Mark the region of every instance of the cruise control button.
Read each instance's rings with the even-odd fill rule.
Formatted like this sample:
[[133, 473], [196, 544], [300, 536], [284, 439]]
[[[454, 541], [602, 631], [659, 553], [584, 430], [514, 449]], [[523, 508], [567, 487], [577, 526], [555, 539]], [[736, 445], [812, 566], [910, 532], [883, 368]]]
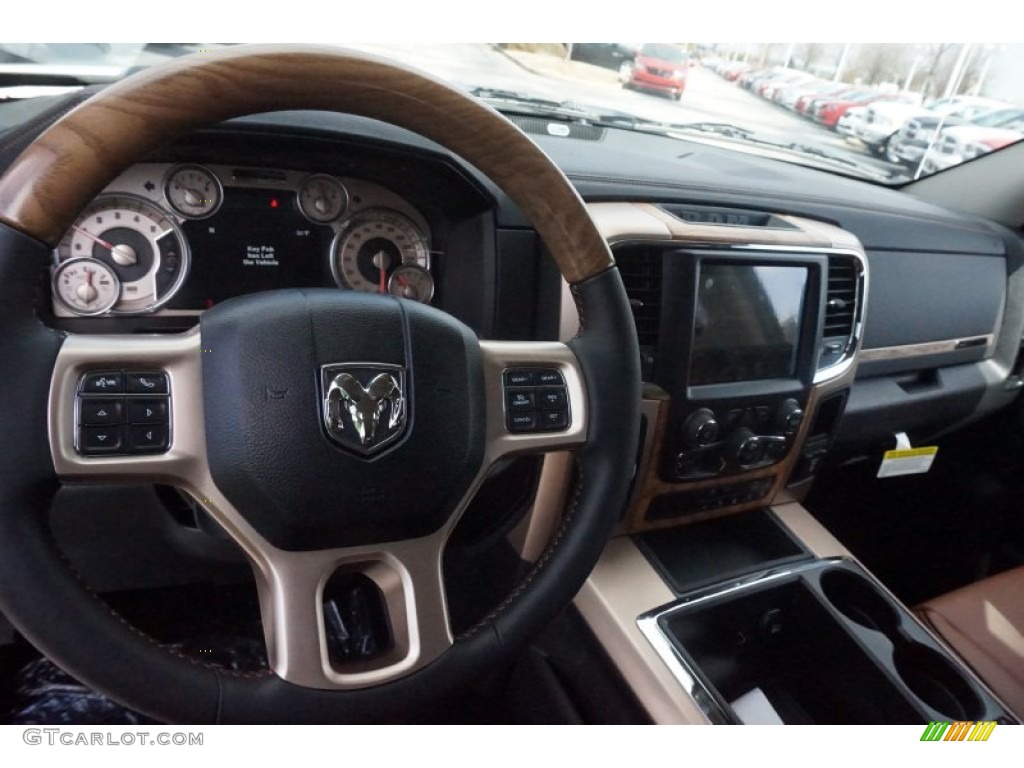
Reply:
[[153, 372], [151, 373], [128, 373], [126, 377], [127, 379], [127, 392], [132, 393], [165, 394], [168, 392], [168, 387], [166, 374], [159, 372]]
[[564, 380], [560, 371], [552, 369], [543, 369], [535, 372], [537, 385], [545, 386], [564, 385]]
[[121, 428], [116, 426], [107, 427], [82, 427], [80, 433], [80, 446], [82, 454], [93, 455], [115, 453], [119, 451], [122, 445], [121, 434]]
[[538, 391], [537, 398], [539, 407], [546, 409], [564, 409], [567, 404], [567, 396], [565, 388], [545, 388]]
[[118, 393], [124, 391], [124, 378], [122, 372], [117, 371], [113, 372], [103, 372], [86, 374], [83, 380], [81, 391], [85, 393]]
[[532, 386], [536, 384], [534, 371], [522, 369], [505, 370], [504, 377], [504, 386], [513, 387]]
[[128, 422], [132, 424], [167, 424], [167, 402], [165, 398], [144, 399], [138, 398], [129, 398], [127, 402], [127, 408]]
[[122, 422], [123, 412], [123, 402], [119, 399], [91, 398], [80, 398], [80, 422], [84, 425], [114, 425]]
[[531, 431], [536, 429], [537, 423], [536, 414], [532, 411], [526, 411], [509, 414], [507, 422], [509, 431], [516, 432]]
[[506, 401], [509, 409], [514, 410], [533, 409], [535, 405], [535, 396], [533, 390], [525, 390], [521, 391], [510, 391], [506, 393]]
[[544, 411], [539, 414], [538, 427], [543, 430], [552, 430], [563, 429], [568, 426], [568, 415], [566, 411]]
[[166, 426], [156, 425], [143, 425], [128, 427], [128, 450], [133, 453], [150, 452], [158, 452], [166, 450], [168, 446], [168, 434]]

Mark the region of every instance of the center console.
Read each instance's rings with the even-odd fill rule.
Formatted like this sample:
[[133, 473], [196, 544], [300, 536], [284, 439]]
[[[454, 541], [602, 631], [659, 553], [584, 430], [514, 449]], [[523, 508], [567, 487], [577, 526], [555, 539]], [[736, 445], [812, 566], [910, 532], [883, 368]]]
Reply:
[[935, 721], [1015, 721], [998, 702], [902, 607], [853, 561], [840, 558], [802, 562], [759, 572], [732, 583], [686, 593], [679, 600], [645, 614], [637, 620], [641, 631], [713, 723], [776, 724], [914, 724]]

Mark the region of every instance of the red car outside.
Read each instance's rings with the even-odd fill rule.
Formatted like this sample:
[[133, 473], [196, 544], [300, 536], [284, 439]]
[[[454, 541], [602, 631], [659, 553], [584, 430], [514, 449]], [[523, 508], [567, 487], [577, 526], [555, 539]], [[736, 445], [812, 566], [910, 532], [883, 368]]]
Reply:
[[685, 89], [689, 63], [688, 54], [676, 46], [662, 43], [645, 43], [640, 48], [632, 62], [624, 62], [620, 70], [620, 79], [624, 88], [631, 88], [654, 91], [665, 94], [676, 100], [680, 100]]

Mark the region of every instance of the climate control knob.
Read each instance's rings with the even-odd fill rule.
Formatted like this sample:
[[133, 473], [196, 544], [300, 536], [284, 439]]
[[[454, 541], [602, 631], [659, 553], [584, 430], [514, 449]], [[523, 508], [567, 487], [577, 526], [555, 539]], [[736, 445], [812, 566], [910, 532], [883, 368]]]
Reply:
[[710, 445], [717, 441], [719, 434], [719, 425], [713, 412], [706, 408], [701, 408], [691, 414], [685, 421], [682, 429], [684, 442], [693, 447], [702, 447]]
[[801, 425], [804, 415], [804, 413], [798, 401], [789, 397], [781, 403], [777, 409], [775, 422], [778, 430], [788, 435], [796, 433]]
[[741, 428], [731, 434], [725, 448], [726, 458], [740, 467], [744, 467], [759, 463], [764, 457], [764, 445], [762, 439], [746, 428]]

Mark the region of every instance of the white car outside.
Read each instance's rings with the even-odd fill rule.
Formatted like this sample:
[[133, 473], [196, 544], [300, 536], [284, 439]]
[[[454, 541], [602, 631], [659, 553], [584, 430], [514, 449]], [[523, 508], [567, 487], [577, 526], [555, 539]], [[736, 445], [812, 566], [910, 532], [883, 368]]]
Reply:
[[919, 105], [893, 101], [878, 101], [867, 105], [863, 118], [854, 125], [854, 135], [875, 152], [883, 152], [889, 140], [903, 125], [909, 119], [921, 114], [926, 111]]
[[956, 126], [944, 129], [925, 155], [922, 169], [924, 173], [933, 173], [953, 166], [999, 148], [1024, 137], [1024, 120], [1020, 120], [1001, 128], [997, 128], [975, 125]]

